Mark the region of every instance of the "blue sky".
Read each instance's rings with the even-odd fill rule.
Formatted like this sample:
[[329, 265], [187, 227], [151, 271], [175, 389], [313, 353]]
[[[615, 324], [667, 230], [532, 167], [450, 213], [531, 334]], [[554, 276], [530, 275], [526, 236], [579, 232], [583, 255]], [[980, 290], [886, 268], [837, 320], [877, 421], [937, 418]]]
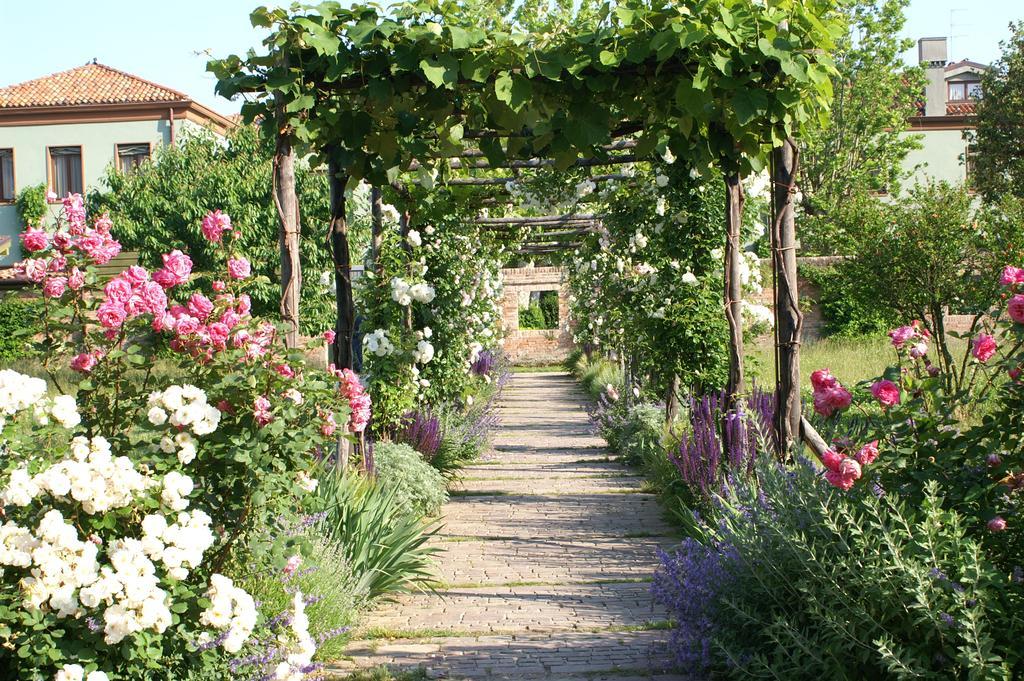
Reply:
[[[0, 25], [4, 33], [0, 45], [0, 87], [80, 65], [93, 59], [189, 94], [198, 101], [226, 114], [238, 111], [239, 103], [220, 99], [213, 94], [214, 78], [205, 72], [206, 50], [219, 57], [258, 46], [261, 36], [251, 28], [247, 15], [261, 0], [75, 0], [0, 0]], [[1023, 0], [911, 0], [905, 34], [911, 38], [952, 35], [951, 60], [967, 58], [988, 64], [998, 56], [998, 42], [1008, 37], [1008, 22], [1024, 19]], [[909, 61], [917, 60], [913, 50], [906, 55]]]

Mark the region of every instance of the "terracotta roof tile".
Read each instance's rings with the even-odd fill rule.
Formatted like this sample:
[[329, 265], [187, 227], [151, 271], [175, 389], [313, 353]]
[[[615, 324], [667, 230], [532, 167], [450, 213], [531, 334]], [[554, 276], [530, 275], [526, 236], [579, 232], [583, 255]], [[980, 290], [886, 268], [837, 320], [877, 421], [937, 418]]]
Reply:
[[0, 109], [27, 107], [70, 106], [107, 104], [184, 101], [190, 99], [187, 95], [101, 64], [93, 62], [86, 65], [6, 87], [0, 88]]

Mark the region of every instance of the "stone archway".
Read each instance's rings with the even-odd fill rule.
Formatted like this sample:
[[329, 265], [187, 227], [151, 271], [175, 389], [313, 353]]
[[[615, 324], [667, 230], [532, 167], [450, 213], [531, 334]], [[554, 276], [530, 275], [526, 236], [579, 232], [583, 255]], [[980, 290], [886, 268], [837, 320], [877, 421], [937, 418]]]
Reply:
[[[560, 267], [525, 267], [502, 269], [504, 285], [502, 307], [504, 338], [504, 350], [513, 363], [528, 365], [552, 364], [564, 360], [574, 347], [568, 321], [568, 289], [566, 272]], [[520, 329], [519, 318], [520, 308], [525, 306], [531, 292], [558, 291], [558, 323], [555, 329]]]

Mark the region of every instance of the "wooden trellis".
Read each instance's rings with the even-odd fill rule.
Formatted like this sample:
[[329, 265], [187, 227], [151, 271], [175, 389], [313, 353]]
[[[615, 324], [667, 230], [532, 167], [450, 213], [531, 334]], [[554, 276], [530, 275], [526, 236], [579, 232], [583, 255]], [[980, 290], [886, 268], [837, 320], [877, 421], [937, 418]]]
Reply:
[[[587, 40], [556, 34], [530, 39], [480, 22], [454, 5], [416, 5], [391, 16], [375, 6], [324, 3], [314, 8], [256, 11], [253, 21], [276, 29], [266, 41], [271, 55], [221, 60], [212, 64], [221, 94], [255, 92], [265, 97], [242, 108], [248, 118], [259, 116], [278, 136], [275, 176], [282, 235], [282, 255], [298, 253], [294, 187], [287, 179], [297, 145], [327, 162], [331, 193], [330, 244], [335, 264], [338, 313], [335, 364], [351, 367], [354, 311], [344, 192], [350, 179], [369, 178], [373, 185], [393, 184], [403, 172], [442, 169], [440, 181], [465, 186], [499, 186], [518, 177], [449, 177], [450, 172], [478, 169], [593, 168], [648, 161], [667, 143], [676, 156], [695, 167], [717, 165], [727, 186], [724, 306], [730, 329], [729, 400], [734, 400], [744, 387], [739, 273], [743, 175], [762, 162], [770, 146], [774, 180], [772, 246], [776, 301], [777, 390], [781, 416], [776, 427], [781, 450], [799, 435], [798, 353], [801, 321], [797, 298], [792, 197], [796, 160], [795, 129], [824, 111], [829, 94], [832, 0], [791, 0], [785, 4], [718, 1], [647, 6], [635, 3], [618, 7]], [[592, 223], [569, 216], [547, 216], [551, 220], [528, 223], [482, 221], [480, 229], [559, 227], [564, 232], [591, 228]], [[282, 269], [282, 315], [297, 328], [297, 261]], [[534, 253], [572, 246], [571, 233], [529, 246]], [[374, 251], [380, 246], [380, 191], [374, 190]], [[628, 175], [608, 173], [594, 181], [627, 180]]]

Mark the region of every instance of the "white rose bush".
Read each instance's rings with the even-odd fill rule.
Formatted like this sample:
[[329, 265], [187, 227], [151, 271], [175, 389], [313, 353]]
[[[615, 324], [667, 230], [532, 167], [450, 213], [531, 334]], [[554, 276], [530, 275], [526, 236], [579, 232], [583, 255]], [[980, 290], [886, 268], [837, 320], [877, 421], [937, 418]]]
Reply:
[[[202, 233], [221, 250], [224, 277], [214, 281], [209, 297], [203, 291], [175, 301], [175, 289], [191, 278], [191, 260], [175, 249], [164, 256], [164, 268], [151, 272], [137, 265], [103, 282], [95, 270], [120, 250], [104, 215], [89, 223], [79, 196], [69, 196], [54, 228], [30, 228], [23, 239], [29, 257], [19, 268], [42, 288], [47, 315], [39, 345], [51, 382], [9, 370], [0, 371], [0, 670], [0, 678], [105, 681], [136, 679], [225, 679], [241, 668], [261, 678], [298, 680], [315, 671], [316, 646], [304, 608], [310, 598], [297, 593], [288, 613], [264, 613], [233, 577], [253, 571], [280, 571], [306, 551], [305, 538], [287, 530], [311, 504], [318, 462], [332, 453], [337, 440], [335, 425], [349, 422], [349, 402], [333, 372], [310, 369], [297, 351], [286, 349], [275, 325], [252, 317], [245, 289], [252, 279], [245, 259], [232, 251], [232, 235], [239, 230], [224, 213], [211, 213], [203, 220]], [[277, 616], [292, 622], [285, 633], [274, 623]], [[65, 368], [73, 369], [78, 383], [68, 385]]]

